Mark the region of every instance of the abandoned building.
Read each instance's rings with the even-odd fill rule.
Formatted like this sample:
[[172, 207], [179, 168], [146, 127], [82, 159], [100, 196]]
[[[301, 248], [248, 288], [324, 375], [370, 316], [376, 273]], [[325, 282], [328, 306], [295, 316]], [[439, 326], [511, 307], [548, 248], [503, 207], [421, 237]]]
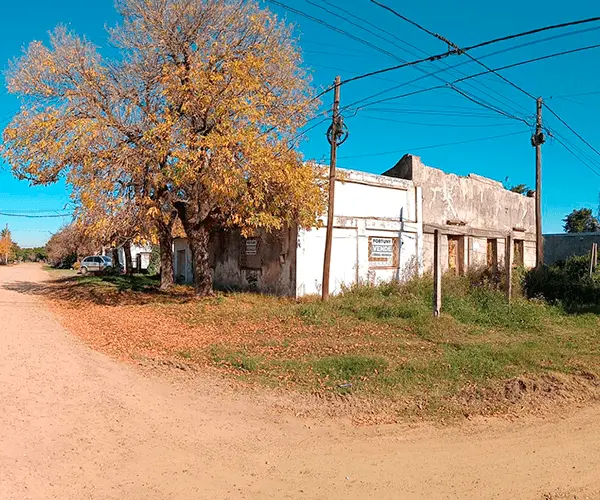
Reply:
[[[422, 223], [419, 217], [421, 193], [410, 181], [354, 171], [341, 170], [336, 185], [330, 285], [332, 294], [358, 282], [378, 282], [404, 276], [408, 273], [419, 272], [422, 236]], [[296, 297], [321, 293], [326, 228], [326, 217], [322, 217], [319, 227], [306, 230], [294, 227], [272, 234], [257, 234], [249, 238], [242, 238], [239, 232], [234, 231], [217, 233], [211, 243], [211, 262], [215, 287], [227, 289], [253, 289], [263, 292]], [[174, 263], [176, 280], [188, 283], [192, 281], [191, 251], [186, 239], [177, 239], [174, 244]]]
[[500, 182], [473, 174], [463, 177], [424, 165], [419, 157], [407, 154], [393, 167], [382, 175], [409, 180], [422, 191], [423, 221], [423, 260], [425, 269], [430, 269], [433, 264], [434, 230], [439, 230], [442, 235], [441, 248], [442, 272], [452, 272], [460, 274], [473, 267], [486, 267], [495, 268], [504, 264], [506, 252], [505, 243], [507, 235], [512, 236], [512, 258], [514, 266], [535, 267], [536, 249], [535, 222], [535, 199], [505, 189]]
[[[431, 271], [433, 266], [434, 230], [439, 230], [442, 236], [441, 254], [442, 271], [462, 274], [471, 267], [496, 267], [504, 265], [505, 237], [512, 235], [513, 265], [531, 267], [535, 264], [535, 200], [507, 190], [499, 182], [472, 174], [462, 177], [423, 165], [419, 157], [406, 154], [393, 168], [380, 175], [341, 169], [336, 184], [330, 286], [330, 293], [335, 294], [356, 283], [373, 283], [401, 279]], [[326, 217], [322, 217], [318, 228], [306, 229], [291, 227], [277, 233], [259, 233], [244, 239], [238, 231], [223, 231], [214, 235], [211, 242], [211, 263], [215, 287], [223, 289], [250, 289], [262, 292], [295, 297], [321, 293], [325, 240]], [[180, 283], [191, 283], [193, 279], [191, 253], [187, 240], [178, 237], [174, 244], [174, 260], [175, 276]]]

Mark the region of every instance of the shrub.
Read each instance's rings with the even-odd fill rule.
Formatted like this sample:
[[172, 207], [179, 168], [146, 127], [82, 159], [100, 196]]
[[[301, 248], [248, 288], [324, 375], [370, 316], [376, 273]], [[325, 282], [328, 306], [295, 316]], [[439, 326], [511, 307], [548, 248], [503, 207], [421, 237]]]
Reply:
[[542, 298], [552, 304], [561, 303], [569, 310], [579, 310], [587, 308], [600, 306], [600, 274], [596, 271], [589, 277], [589, 256], [570, 257], [564, 264], [559, 264], [552, 266], [545, 266], [538, 269], [534, 269], [526, 273], [523, 282], [523, 288], [529, 298]]

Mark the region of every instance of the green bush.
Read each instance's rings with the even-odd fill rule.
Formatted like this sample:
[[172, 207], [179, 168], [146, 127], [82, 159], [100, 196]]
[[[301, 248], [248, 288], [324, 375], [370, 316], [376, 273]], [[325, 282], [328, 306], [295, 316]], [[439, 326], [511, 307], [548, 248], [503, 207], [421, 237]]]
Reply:
[[541, 298], [552, 304], [563, 304], [569, 311], [581, 310], [600, 306], [600, 275], [597, 271], [589, 276], [589, 256], [570, 257], [566, 262], [551, 266], [544, 266], [538, 269], [534, 269], [525, 274], [523, 285], [526, 295], [530, 298]]

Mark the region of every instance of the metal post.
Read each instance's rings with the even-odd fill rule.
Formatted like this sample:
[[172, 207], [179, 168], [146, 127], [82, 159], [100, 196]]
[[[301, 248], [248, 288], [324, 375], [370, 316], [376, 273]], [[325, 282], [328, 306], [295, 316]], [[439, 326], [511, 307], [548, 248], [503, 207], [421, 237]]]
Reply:
[[436, 318], [441, 315], [442, 300], [441, 281], [442, 283], [441, 262], [441, 235], [439, 230], [434, 230], [434, 273], [433, 308], [433, 314]]
[[339, 127], [340, 123], [339, 118], [340, 90], [340, 77], [337, 76], [334, 83], [334, 95], [333, 112], [330, 141], [331, 145], [330, 160], [329, 187], [326, 237], [322, 286], [322, 300], [327, 300], [329, 296], [331, 257], [333, 230], [335, 185], [336, 175], [336, 166], [338, 139], [340, 132]]

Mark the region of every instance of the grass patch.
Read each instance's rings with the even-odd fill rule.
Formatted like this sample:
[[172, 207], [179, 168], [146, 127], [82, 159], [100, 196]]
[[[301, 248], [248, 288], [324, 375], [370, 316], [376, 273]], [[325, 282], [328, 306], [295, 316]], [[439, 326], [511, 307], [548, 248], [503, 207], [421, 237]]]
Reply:
[[[173, 295], [154, 293], [157, 284], [152, 278], [141, 276], [89, 276], [76, 278], [77, 287], [97, 290], [96, 297], [105, 296], [107, 291], [122, 291], [110, 306], [131, 307], [131, 311], [114, 311], [114, 325], [107, 324], [128, 347], [127, 352], [146, 349], [152, 353], [167, 352], [194, 363], [211, 365], [249, 381], [315, 393], [333, 393], [348, 392], [386, 401], [382, 408], [399, 401], [420, 401], [434, 412], [447, 412], [454, 399], [466, 388], [502, 387], [505, 382], [516, 377], [540, 377], [548, 375], [585, 373], [592, 377], [600, 375], [600, 319], [595, 313], [571, 314], [559, 306], [517, 297], [508, 305], [503, 293], [486, 284], [473, 282], [472, 278], [444, 277], [442, 317], [433, 318], [431, 310], [432, 284], [426, 277], [403, 284], [352, 287], [324, 303], [314, 296], [299, 300], [240, 293], [220, 294], [203, 300], [193, 300], [190, 292], [182, 291], [182, 300]], [[123, 326], [123, 317], [136, 317], [132, 327]], [[102, 301], [95, 301], [96, 314], [104, 314]]]
[[128, 291], [143, 292], [148, 292], [157, 290], [160, 284], [160, 279], [156, 276], [152, 276], [141, 274], [136, 274], [132, 275], [94, 275], [78, 276], [75, 279], [78, 284], [92, 286], [102, 286], [114, 289], [120, 292]]
[[213, 345], [210, 350], [210, 355], [213, 362], [218, 365], [230, 367], [245, 372], [252, 372], [257, 371], [260, 365], [260, 361], [258, 358], [250, 356], [245, 351], [230, 351], [225, 348], [219, 346]]
[[346, 382], [354, 380], [361, 377], [377, 374], [386, 368], [387, 362], [382, 358], [378, 358], [362, 356], [331, 356], [333, 357], [321, 358], [310, 363], [310, 368], [321, 377], [327, 378], [335, 382]]

